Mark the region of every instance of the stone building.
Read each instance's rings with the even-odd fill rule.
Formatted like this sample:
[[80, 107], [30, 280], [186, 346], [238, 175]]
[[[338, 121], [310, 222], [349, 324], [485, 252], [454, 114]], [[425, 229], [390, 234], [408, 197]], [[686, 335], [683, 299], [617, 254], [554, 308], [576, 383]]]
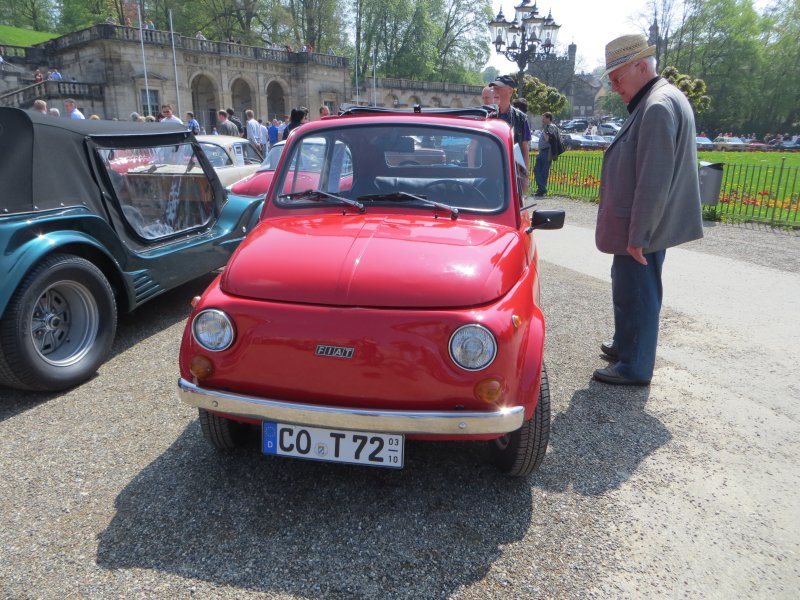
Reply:
[[568, 46], [566, 55], [559, 56], [553, 55], [537, 60], [530, 64], [527, 72], [548, 85], [557, 89], [566, 96], [573, 110], [573, 116], [593, 116], [596, 111], [596, 98], [601, 86], [599, 80], [589, 74], [575, 73], [577, 46], [573, 43]]
[[[480, 104], [480, 87], [395, 79], [370, 79], [357, 90], [353, 89], [349, 60], [345, 57], [190, 38], [159, 31], [102, 24], [68, 34], [31, 48], [6, 47], [6, 56], [14, 69], [0, 74], [0, 105], [28, 108], [37, 97], [54, 103], [72, 96], [86, 116], [93, 113], [107, 119], [128, 119], [133, 111], [143, 115], [158, 113], [161, 104], [169, 103], [182, 118], [190, 109], [209, 133], [215, 122], [215, 110], [230, 107], [240, 114], [251, 108], [260, 119], [284, 118], [294, 106], [307, 106], [313, 119], [318, 113], [319, 106], [326, 105], [334, 112], [345, 102], [391, 106], [467, 106]], [[65, 79], [34, 84], [33, 73], [36, 68], [46, 71], [57, 67]]]

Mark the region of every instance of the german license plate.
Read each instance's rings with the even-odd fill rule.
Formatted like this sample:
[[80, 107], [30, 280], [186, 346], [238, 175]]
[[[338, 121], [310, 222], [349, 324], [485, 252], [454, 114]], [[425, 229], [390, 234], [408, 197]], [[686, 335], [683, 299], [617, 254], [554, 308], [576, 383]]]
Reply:
[[403, 468], [404, 436], [400, 435], [327, 429], [269, 422], [264, 422], [262, 429], [262, 450], [264, 454], [286, 456], [322, 461], [346, 463], [393, 468]]

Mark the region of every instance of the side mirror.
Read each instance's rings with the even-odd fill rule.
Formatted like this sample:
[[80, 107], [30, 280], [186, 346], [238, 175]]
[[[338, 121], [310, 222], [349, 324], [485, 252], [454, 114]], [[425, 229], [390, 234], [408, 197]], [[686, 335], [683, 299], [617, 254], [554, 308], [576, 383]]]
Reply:
[[561, 229], [563, 226], [565, 218], [565, 211], [558, 209], [543, 209], [541, 210], [534, 210], [532, 214], [532, 224], [526, 231], [526, 233], [530, 233], [535, 229]]

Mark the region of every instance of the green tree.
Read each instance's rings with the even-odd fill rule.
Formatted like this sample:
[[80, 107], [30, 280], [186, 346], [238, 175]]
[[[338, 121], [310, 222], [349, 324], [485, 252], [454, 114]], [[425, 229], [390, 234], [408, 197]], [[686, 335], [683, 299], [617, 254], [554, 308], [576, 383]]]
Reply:
[[763, 21], [753, 9], [751, 0], [685, 0], [682, 21], [671, 37], [670, 62], [680, 73], [691, 73], [706, 82], [709, 96], [715, 99], [713, 105], [702, 117], [702, 127], [716, 131], [723, 130], [740, 131], [751, 127], [755, 116], [759, 114], [760, 96], [759, 82], [756, 74], [761, 72], [764, 61], [764, 47], [766, 42]]
[[23, 28], [32, 29], [36, 31], [51, 31], [53, 27], [53, 15], [55, 11], [54, 0], [3, 0], [0, 4], [0, 24]]
[[608, 115], [615, 117], [620, 117], [625, 118], [629, 115], [626, 104], [617, 93], [609, 91], [602, 99], [600, 103], [602, 110]]
[[779, 0], [764, 20], [765, 27], [768, 32], [763, 69], [753, 75], [759, 79], [759, 94], [756, 99], [758, 103], [754, 111], [753, 125], [751, 129], [759, 133], [796, 131], [800, 124], [800, 88], [797, 84], [800, 79], [800, 6], [800, 0]]
[[711, 106], [711, 98], [707, 94], [707, 87], [704, 81], [699, 78], [693, 78], [686, 74], [682, 74], [674, 67], [668, 67], [662, 71], [661, 76], [680, 89], [690, 102], [696, 114], [701, 114], [708, 111]]
[[528, 74], [525, 74], [522, 86], [517, 89], [516, 96], [525, 98], [528, 102], [528, 108], [529, 114], [541, 114], [544, 112], [550, 112], [554, 114], [558, 114], [567, 106], [568, 102], [567, 97], [559, 92], [557, 89], [546, 85], [539, 79]]

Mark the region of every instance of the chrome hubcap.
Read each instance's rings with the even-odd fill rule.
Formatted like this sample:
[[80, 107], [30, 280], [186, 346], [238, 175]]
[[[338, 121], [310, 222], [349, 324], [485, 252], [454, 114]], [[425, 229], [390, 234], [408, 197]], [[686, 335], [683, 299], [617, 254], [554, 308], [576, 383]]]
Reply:
[[89, 351], [97, 336], [99, 325], [99, 313], [95, 299], [86, 287], [74, 281], [64, 281], [53, 284], [42, 293], [34, 305], [30, 318], [30, 332], [34, 348], [42, 359], [55, 366], [69, 366], [81, 360]]

